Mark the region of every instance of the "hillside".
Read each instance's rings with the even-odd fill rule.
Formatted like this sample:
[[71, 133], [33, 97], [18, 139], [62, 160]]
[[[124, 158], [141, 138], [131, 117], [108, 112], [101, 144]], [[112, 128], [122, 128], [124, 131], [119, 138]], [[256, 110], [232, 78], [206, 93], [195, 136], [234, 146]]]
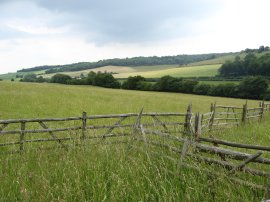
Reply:
[[[92, 70], [90, 71], [99, 72], [97, 71], [106, 72], [112, 72], [114, 77], [117, 78], [126, 78], [130, 76], [133, 76], [140, 75], [146, 78], [159, 78], [163, 76], [168, 75], [179, 77], [194, 77], [213, 76], [217, 75], [218, 71], [218, 68], [222, 65], [218, 64], [213, 65], [190, 66], [184, 66], [168, 65], [146, 66], [131, 67], [115, 66], [107, 66], [98, 68], [90, 69]], [[85, 77], [89, 72], [90, 70], [81, 70], [83, 71], [69, 72], [60, 72], [63, 74], [69, 75], [72, 77], [79, 77], [83, 74]], [[45, 78], [49, 78], [56, 74], [57, 73], [53, 73], [51, 74], [47, 74], [41, 75]]]
[[[43, 76], [45, 78], [49, 78], [59, 72], [69, 75], [73, 77], [78, 77], [82, 75], [87, 75], [90, 71], [99, 72], [97, 71], [106, 72], [104, 71], [113, 73], [115, 78], [126, 78], [129, 76], [141, 75], [148, 78], [157, 78], [166, 75], [181, 77], [189, 77], [212, 76], [217, 75], [217, 71], [222, 64], [229, 60], [232, 61], [236, 56], [240, 56], [240, 58], [244, 58], [247, 53], [248, 52], [243, 51], [236, 53], [207, 54], [197, 55], [183, 55], [175, 56], [153, 57], [141, 57], [121, 59], [116, 59], [104, 60], [92, 63], [86, 62], [66, 65], [46, 66], [42, 66], [19, 70], [17, 73], [0, 74], [0, 79], [5, 80], [16, 79], [16, 76], [22, 77], [26, 74], [33, 73]], [[261, 56], [270, 52], [270, 50], [259, 53], [253, 50], [257, 56]]]
[[43, 66], [36, 67], [18, 70], [18, 72], [41, 71], [45, 71], [45, 73], [65, 72], [74, 71], [79, 71], [87, 69], [92, 69], [107, 66], [128, 66], [132, 67], [143, 66], [166, 65], [185, 65], [189, 64], [193, 62], [197, 62], [207, 60], [226, 55], [229, 53], [210, 53], [208, 54], [188, 55], [166, 56], [159, 57], [155, 56], [151, 57], [138, 57], [121, 59], [117, 58], [113, 59], [101, 60], [97, 62], [83, 62], [65, 65]]

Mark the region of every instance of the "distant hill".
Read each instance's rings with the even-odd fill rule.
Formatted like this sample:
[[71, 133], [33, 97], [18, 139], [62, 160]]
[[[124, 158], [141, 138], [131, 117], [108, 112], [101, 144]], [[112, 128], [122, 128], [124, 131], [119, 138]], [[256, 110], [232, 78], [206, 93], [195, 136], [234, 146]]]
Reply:
[[101, 60], [97, 62], [83, 62], [71, 64], [62, 65], [58, 65], [48, 66], [49, 65], [35, 67], [24, 69], [19, 70], [16, 72], [26, 72], [41, 71], [45, 71], [45, 74], [60, 72], [71, 72], [84, 70], [107, 66], [127, 66], [131, 67], [142, 66], [168, 65], [189, 65], [187, 64], [213, 59], [226, 56], [232, 53], [211, 53], [209, 54], [186, 55], [169, 56], [157, 57], [158, 56], [148, 57], [139, 57], [120, 59], [117, 58], [113, 59]]
[[253, 53], [257, 56], [261, 56], [270, 53], [269, 46], [262, 46], [257, 49], [246, 49], [239, 52], [223, 53], [196, 54], [190, 55], [163, 56], [161, 57], [154, 56], [150, 57], [138, 57], [119, 59], [120, 58], [102, 60], [95, 62], [81, 62], [72, 64], [60, 65], [48, 65], [40, 66], [18, 70], [17, 72], [9, 73], [0, 75], [0, 80], [12, 80], [10, 79], [20, 80], [25, 75], [31, 73], [41, 76], [45, 78], [49, 78], [55, 74], [60, 72], [74, 77], [86, 76], [90, 71], [99, 72], [97, 71], [106, 72], [104, 71], [113, 73], [115, 78], [127, 78], [128, 76], [141, 75], [148, 77], [159, 77], [165, 74], [179, 77], [192, 76], [213, 76], [218, 74], [218, 69], [227, 61], [233, 61], [237, 55], [242, 59], [249, 53]]

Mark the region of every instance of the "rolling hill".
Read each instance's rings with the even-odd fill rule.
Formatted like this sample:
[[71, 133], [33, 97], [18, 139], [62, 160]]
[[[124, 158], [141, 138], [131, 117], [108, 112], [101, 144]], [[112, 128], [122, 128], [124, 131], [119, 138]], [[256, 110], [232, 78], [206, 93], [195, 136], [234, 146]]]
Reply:
[[[16, 79], [17, 76], [21, 77], [26, 74], [33, 73], [43, 76], [45, 78], [49, 78], [57, 73], [67, 74], [73, 77], [78, 77], [82, 75], [87, 75], [90, 71], [99, 72], [97, 71], [113, 73], [115, 78], [125, 78], [132, 76], [140, 75], [149, 78], [157, 78], [168, 75], [179, 77], [196, 77], [213, 76], [217, 75], [219, 67], [228, 60], [233, 60], [236, 56], [240, 56], [240, 58], [244, 58], [247, 53], [243, 50], [242, 52], [213, 54], [191, 55], [166, 56], [162, 57], [141, 57], [121, 59], [116, 59], [104, 60], [92, 63], [84, 62], [74, 64], [50, 66], [42, 66], [19, 70], [17, 73], [9, 73], [0, 75], [0, 79], [5, 80]], [[261, 53], [255, 53], [258, 55], [262, 55], [270, 52], [269, 50]]]

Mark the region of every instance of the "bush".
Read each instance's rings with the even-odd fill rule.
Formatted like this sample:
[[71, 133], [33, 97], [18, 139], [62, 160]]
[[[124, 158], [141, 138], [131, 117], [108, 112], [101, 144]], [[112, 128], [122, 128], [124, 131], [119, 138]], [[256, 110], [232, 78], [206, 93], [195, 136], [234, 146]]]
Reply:
[[182, 80], [180, 83], [179, 90], [178, 88], [179, 92], [186, 93], [193, 93], [194, 89], [194, 88], [198, 83], [198, 81], [194, 80]]
[[212, 86], [213, 85], [202, 83], [201, 84], [197, 84], [194, 88], [193, 92], [196, 94], [203, 95], [208, 95], [208, 93], [210, 90]]
[[153, 84], [149, 82], [145, 81], [141, 81], [137, 83], [137, 88], [138, 90], [147, 91], [152, 91], [153, 89]]
[[122, 87], [123, 89], [138, 90], [140, 90], [138, 89], [142, 87], [143, 86], [139, 86], [137, 85], [142, 85], [138, 83], [143, 82], [147, 80], [143, 77], [138, 75], [139, 76], [137, 76], [131, 77], [133, 76], [128, 77], [128, 79], [127, 80], [123, 82]]
[[72, 79], [69, 75], [61, 74], [55, 74], [51, 79], [50, 81], [53, 83], [68, 84], [71, 79]]
[[240, 82], [238, 92], [239, 90], [238, 96], [242, 98], [259, 99], [263, 98], [263, 95], [267, 92], [268, 86], [268, 81], [262, 77], [258, 76], [256, 77], [247, 77]]
[[24, 75], [24, 76], [22, 80], [24, 82], [36, 82], [37, 78], [37, 75], [33, 73], [31, 73]]
[[104, 73], [98, 72], [93, 79], [93, 83], [92, 84], [96, 86], [99, 86], [109, 88], [120, 88], [121, 84], [112, 76], [112, 74], [104, 72], [106, 73]]
[[237, 92], [238, 90], [237, 85], [236, 85], [232, 83], [227, 83], [229, 84], [220, 84], [215, 86], [211, 86], [211, 87], [208, 92], [208, 95], [216, 96], [229, 97], [237, 97]]

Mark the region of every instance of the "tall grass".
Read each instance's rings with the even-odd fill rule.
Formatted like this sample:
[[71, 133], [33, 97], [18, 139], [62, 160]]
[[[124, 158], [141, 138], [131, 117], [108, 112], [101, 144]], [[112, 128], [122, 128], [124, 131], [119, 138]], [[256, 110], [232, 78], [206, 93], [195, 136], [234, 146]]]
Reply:
[[[241, 201], [260, 200], [263, 196], [262, 192], [250, 189], [240, 186], [236, 189], [233, 183], [223, 177], [216, 178], [215, 176], [208, 175], [203, 172], [198, 172], [182, 167], [178, 173], [176, 165], [163, 157], [161, 148], [155, 149], [139, 143], [133, 142], [126, 145], [88, 145], [85, 147], [71, 147], [68, 151], [58, 148], [50, 150], [29, 150], [22, 154], [1, 155], [1, 165], [0, 174], [1, 178], [0, 193], [1, 201], [217, 201], [222, 201], [226, 200], [235, 201]], [[155, 155], [151, 153], [153, 151], [159, 152], [161, 155]], [[135, 149], [140, 146], [141, 150]]]
[[[0, 201], [259, 201], [265, 197], [264, 192], [256, 190], [243, 186], [236, 185], [224, 175], [216, 176], [183, 167], [177, 168], [178, 155], [167, 151], [163, 148], [153, 147], [126, 137], [123, 144], [113, 144], [112, 139], [95, 140], [96, 145], [90, 140], [84, 143], [78, 142], [70, 142], [67, 150], [56, 143], [52, 143], [46, 146], [54, 146], [49, 149], [42, 146], [35, 146], [40, 143], [28, 144], [24, 152], [10, 154], [0, 153]], [[242, 106], [244, 100], [169, 93], [163, 93], [117, 90], [107, 89], [85, 86], [69, 86], [50, 84], [36, 84], [0, 82], [0, 119], [14, 118], [47, 117], [63, 117], [81, 115], [81, 111], [86, 111], [90, 114], [99, 114], [137, 112], [144, 105], [145, 111], [172, 112], [185, 112], [187, 105], [192, 101], [194, 111], [208, 112], [210, 103], [216, 101], [221, 104]], [[250, 142], [267, 145], [269, 141], [268, 117], [260, 125], [254, 124], [216, 134], [216, 136], [224, 139], [245, 142]], [[200, 168], [206, 167], [213, 171], [224, 173], [223, 169], [213, 166], [201, 165], [188, 159], [193, 166]], [[249, 101], [251, 106], [257, 106], [258, 101]], [[175, 158], [177, 162], [167, 159], [165, 155]]]

